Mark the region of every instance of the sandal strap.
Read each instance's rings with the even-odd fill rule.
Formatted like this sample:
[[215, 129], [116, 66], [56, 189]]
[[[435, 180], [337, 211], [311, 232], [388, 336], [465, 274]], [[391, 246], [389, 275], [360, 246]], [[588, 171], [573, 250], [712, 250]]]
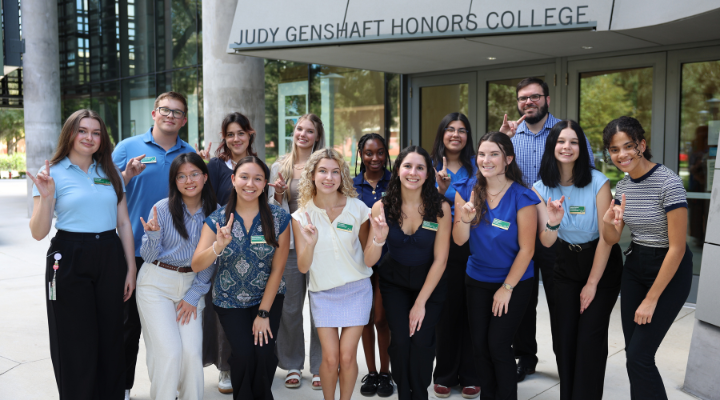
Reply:
[[286, 377], [285, 382], [289, 382], [288, 381], [293, 379], [300, 380], [301, 378], [301, 372], [300, 370], [292, 369], [293, 370], [288, 370], [288, 373]]
[[321, 380], [319, 376], [315, 376], [312, 378], [312, 382], [320, 382]]

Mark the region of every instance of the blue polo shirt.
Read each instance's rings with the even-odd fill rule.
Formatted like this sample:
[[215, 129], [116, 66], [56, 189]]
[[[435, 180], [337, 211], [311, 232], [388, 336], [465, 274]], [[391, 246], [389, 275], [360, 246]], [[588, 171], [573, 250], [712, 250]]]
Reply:
[[145, 170], [130, 181], [126, 186], [128, 211], [133, 230], [136, 257], [140, 257], [140, 251], [144, 229], [139, 217], [147, 217], [153, 205], [164, 198], [168, 197], [169, 189], [169, 174], [170, 166], [175, 157], [181, 154], [195, 151], [190, 145], [178, 137], [175, 145], [167, 151], [155, 142], [150, 128], [145, 134], [128, 138], [118, 144], [113, 152], [113, 161], [121, 171], [125, 170], [129, 159], [145, 154], [148, 157], [155, 157], [157, 162], [146, 164]]
[[[471, 178], [477, 175], [476, 157], [474, 155], [471, 161], [472, 169], [472, 173], [469, 173], [465, 166], [462, 167], [455, 173], [448, 169], [447, 172], [451, 179], [450, 184], [444, 195], [450, 201], [451, 209], [451, 213], [454, 217], [454, 210], [456, 190], [453, 184], [462, 180]], [[434, 167], [438, 172], [444, 167], [440, 164]], [[436, 188], [438, 187], [438, 183], [436, 180]]]
[[[118, 200], [113, 186], [104, 182], [99, 182], [95, 179], [108, 179], [100, 165], [93, 161], [86, 173], [79, 167], [71, 163], [68, 157], [50, 167], [50, 175], [55, 183], [55, 199], [56, 229], [70, 232], [91, 233], [98, 233], [116, 229], [117, 219]], [[33, 197], [40, 196], [37, 186], [33, 185]], [[45, 170], [44, 165], [39, 171]]]
[[[372, 208], [374, 204], [384, 196], [390, 181], [391, 176], [391, 172], [386, 169], [383, 177], [377, 182], [375, 190], [371, 185], [371, 184], [364, 179], [364, 174], [362, 172], [353, 179], [353, 183], [354, 187], [358, 193], [358, 199], [364, 202], [368, 208]], [[381, 256], [376, 266], [378, 265], [388, 251], [387, 243], [382, 248]]]

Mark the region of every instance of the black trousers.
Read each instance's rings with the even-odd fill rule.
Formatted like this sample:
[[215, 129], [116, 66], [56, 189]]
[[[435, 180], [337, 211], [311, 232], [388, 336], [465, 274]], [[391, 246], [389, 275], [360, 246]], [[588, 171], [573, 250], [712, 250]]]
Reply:
[[622, 277], [621, 290], [621, 316], [626, 347], [627, 369], [631, 387], [631, 400], [646, 399], [662, 400], [667, 398], [662, 379], [655, 364], [655, 355], [658, 348], [688, 297], [692, 282], [692, 254], [687, 244], [684, 256], [674, 276], [659, 298], [651, 323], [639, 326], [634, 322], [635, 312], [644, 299], [655, 280], [667, 253], [668, 248], [654, 248], [633, 244], [631, 253], [627, 255]]
[[560, 381], [560, 400], [580, 399], [587, 400], [602, 400], [608, 350], [608, 333], [610, 316], [619, 294], [622, 269], [622, 255], [619, 245], [615, 244], [612, 248], [602, 277], [597, 286], [595, 297], [586, 310], [580, 315], [580, 294], [587, 282], [592, 268], [598, 241], [590, 242], [592, 247], [578, 252], [571, 251], [566, 243], [558, 243], [554, 280], [555, 300], [555, 315], [557, 326], [557, 356]]
[[479, 377], [481, 389], [481, 399], [494, 400], [517, 400], [517, 386], [516, 367], [512, 345], [513, 339], [518, 329], [532, 294], [532, 287], [534, 278], [519, 282], [514, 289], [508, 307], [508, 312], [499, 317], [493, 316], [492, 310], [493, 298], [497, 290], [501, 287], [501, 283], [487, 283], [478, 281], [466, 276], [466, 283], [469, 323], [472, 336], [473, 353], [476, 367]]
[[551, 325], [551, 333], [553, 340], [553, 351], [557, 355], [556, 342], [556, 328], [554, 311], [555, 307], [554, 288], [554, 278], [555, 252], [556, 244], [550, 248], [544, 247], [536, 238], [535, 251], [533, 258], [534, 264], [534, 278], [530, 302], [524, 315], [521, 323], [513, 342], [513, 346], [515, 357], [527, 368], [534, 369], [538, 362], [537, 353], [536, 329], [540, 274], [542, 274], [542, 280], [545, 294], [548, 305]]
[[[73, 233], [60, 230], [52, 240], [47, 254], [45, 282], [51, 356], [60, 400], [101, 400], [124, 399], [124, 367], [122, 333], [122, 319], [124, 283], [127, 273], [127, 265], [121, 243], [114, 230], [101, 233]], [[54, 253], [62, 255], [56, 277], [56, 301], [48, 300], [48, 283], [53, 280]]]
[[440, 318], [436, 328], [437, 343], [436, 348], [436, 362], [433, 377], [434, 383], [449, 387], [459, 385], [463, 387], [472, 386], [480, 386], [473, 359], [467, 308], [465, 284], [465, 278], [468, 258], [470, 254], [469, 243], [458, 247], [451, 238], [449, 257], [444, 275], [448, 289]]
[[431, 384], [436, 341], [435, 330], [443, 308], [446, 288], [444, 279], [440, 281], [425, 305], [425, 314], [420, 330], [410, 336], [409, 327], [409, 315], [425, 280], [429, 266], [411, 267], [402, 266], [387, 255], [380, 267], [380, 289], [388, 323], [391, 334], [391, 340], [388, 352], [390, 359], [393, 379], [398, 387], [398, 400], [423, 400], [428, 399], [427, 389]]
[[247, 308], [237, 308], [229, 309], [213, 306], [230, 343], [231, 353], [229, 361], [232, 387], [233, 387], [233, 399], [273, 400], [273, 396], [271, 388], [278, 362], [275, 352], [275, 345], [278, 333], [284, 299], [284, 295], [277, 294], [269, 311], [270, 327], [273, 337], [268, 339], [268, 343], [262, 346], [254, 344], [254, 337], [252, 333], [252, 327], [258, 313], [259, 305]]
[[[123, 331], [125, 365], [125, 389], [129, 390], [133, 388], [137, 361], [137, 357], [139, 349], [139, 341], [142, 330], [140, 319], [138, 311], [135, 291], [133, 291], [131, 298], [124, 304], [123, 315], [124, 318]], [[134, 257], [138, 274], [144, 262], [141, 257]], [[150, 262], [155, 260], [149, 260]]]

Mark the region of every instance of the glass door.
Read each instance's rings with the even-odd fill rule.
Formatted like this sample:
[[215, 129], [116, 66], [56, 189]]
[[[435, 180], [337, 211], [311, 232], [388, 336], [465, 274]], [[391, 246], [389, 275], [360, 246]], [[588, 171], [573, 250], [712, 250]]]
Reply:
[[[411, 78], [410, 90], [411, 110], [409, 118], [410, 122], [409, 143], [403, 145], [418, 145], [431, 152], [439, 124], [444, 116], [452, 112], [460, 112], [466, 115], [474, 128], [476, 124], [476, 72], [436, 76]], [[477, 134], [473, 128], [474, 141]]]

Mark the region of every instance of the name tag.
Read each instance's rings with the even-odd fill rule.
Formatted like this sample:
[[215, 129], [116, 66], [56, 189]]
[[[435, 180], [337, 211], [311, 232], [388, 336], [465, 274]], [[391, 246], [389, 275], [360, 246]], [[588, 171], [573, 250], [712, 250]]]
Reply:
[[510, 223], [505, 221], [500, 220], [496, 218], [496, 219], [493, 220], [492, 225], [493, 227], [497, 227], [504, 230], [508, 230], [510, 226]]
[[384, 197], [386, 194], [386, 192], [381, 192], [381, 197]]
[[438, 223], [435, 223], [427, 221], [423, 221], [421, 228], [422, 226], [422, 228], [434, 231], [437, 231], [438, 229]]
[[94, 178], [94, 184], [104, 185], [107, 186], [111, 185], [111, 183], [109, 179], [101, 178]]
[[141, 163], [145, 164], [152, 163], [156, 163], [156, 157], [152, 156], [154, 157], [146, 157], [141, 160]]
[[583, 206], [570, 206], [569, 211], [570, 214], [575, 214], [575, 215], [579, 214], [584, 215], [585, 213], [585, 207]]
[[255, 236], [251, 236], [251, 244], [262, 244], [266, 243], [266, 241], [264, 235], [257, 235]]
[[338, 222], [336, 226], [338, 230], [344, 231], [347, 232], [352, 232], [353, 228], [353, 226], [351, 225]]

